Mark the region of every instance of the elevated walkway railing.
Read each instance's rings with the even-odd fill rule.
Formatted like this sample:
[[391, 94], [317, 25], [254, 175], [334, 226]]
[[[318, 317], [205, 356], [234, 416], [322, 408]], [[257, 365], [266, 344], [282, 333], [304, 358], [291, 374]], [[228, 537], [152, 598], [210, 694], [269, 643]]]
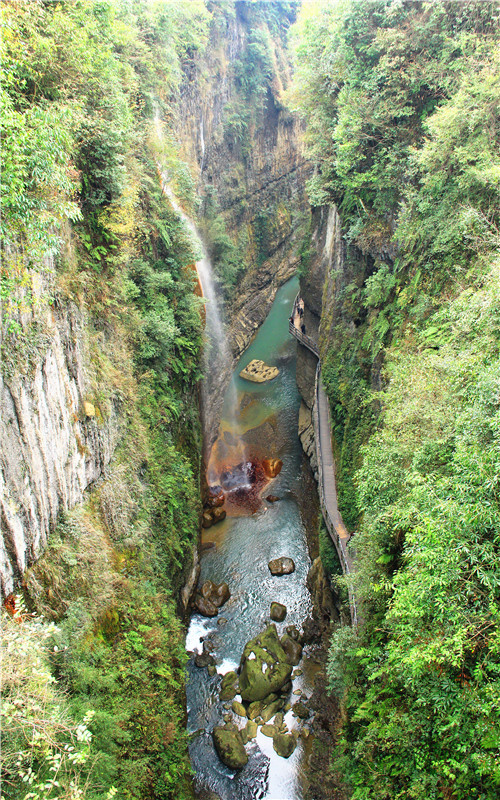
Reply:
[[335, 471], [331, 441], [331, 424], [329, 403], [321, 382], [321, 364], [318, 346], [310, 337], [305, 335], [297, 325], [298, 309], [300, 298], [297, 294], [289, 324], [290, 333], [313, 353], [318, 359], [315, 381], [315, 401], [312, 415], [315, 434], [316, 452], [318, 468], [318, 489], [320, 505], [325, 523], [331, 539], [336, 549], [343, 572], [347, 579], [350, 611], [353, 627], [358, 625], [358, 610], [355, 596], [349, 579], [354, 567], [353, 560], [347, 548], [350, 536], [343, 523], [337, 504], [335, 477]]
[[302, 332], [301, 327], [301, 317], [299, 313], [299, 305], [300, 297], [298, 294], [295, 299], [292, 314], [289, 319], [289, 332], [310, 350], [319, 358], [319, 350], [315, 341], [309, 336]]

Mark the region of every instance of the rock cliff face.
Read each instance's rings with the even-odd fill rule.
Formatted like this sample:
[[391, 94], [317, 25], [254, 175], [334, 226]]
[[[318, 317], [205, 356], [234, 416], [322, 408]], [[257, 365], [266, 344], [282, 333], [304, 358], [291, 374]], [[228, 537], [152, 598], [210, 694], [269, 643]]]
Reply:
[[112, 456], [119, 435], [116, 403], [98, 405], [91, 382], [90, 360], [85, 317], [75, 304], [67, 306], [46, 311], [44, 322], [44, 346], [30, 372], [16, 372], [0, 380], [2, 410], [0, 426], [2, 443], [1, 465], [2, 503], [1, 577], [3, 593], [8, 594], [13, 590], [15, 582], [44, 549], [50, 529], [60, 512], [71, 508], [82, 501], [85, 490], [99, 478]]
[[[235, 3], [236, 14], [219, 13], [212, 27], [211, 40], [194, 73], [187, 76], [183, 87], [175, 125], [184, 156], [197, 176], [202, 200], [201, 222], [217, 273], [221, 258], [211, 223], [215, 217], [233, 242], [240, 264], [236, 290], [232, 292], [228, 311], [231, 322], [231, 344], [235, 356], [241, 354], [266, 315], [278, 287], [295, 272], [299, 261], [298, 250], [310, 216], [310, 209], [305, 190], [305, 182], [311, 168], [301, 153], [302, 124], [283, 106], [283, 95], [291, 79], [290, 68], [283, 41], [286, 33], [271, 31], [264, 20], [254, 19], [244, 3]], [[259, 72], [259, 65], [252, 62], [252, 48], [257, 40], [265, 42], [267, 63], [264, 71], [255, 78], [257, 85], [252, 92], [242, 86], [242, 70]]]
[[[344, 259], [344, 246], [342, 238], [340, 217], [335, 206], [317, 208], [314, 212], [313, 218], [309, 264], [300, 281], [300, 291], [304, 304], [303, 321], [308, 335], [320, 342], [320, 346], [323, 350], [328, 345], [332, 316], [335, 312], [336, 287], [342, 274]], [[313, 472], [317, 469], [312, 410], [314, 403], [314, 394], [317, 359], [306, 347], [298, 344], [297, 365], [297, 383], [302, 400], [299, 418], [299, 435], [304, 450], [310, 461]]]

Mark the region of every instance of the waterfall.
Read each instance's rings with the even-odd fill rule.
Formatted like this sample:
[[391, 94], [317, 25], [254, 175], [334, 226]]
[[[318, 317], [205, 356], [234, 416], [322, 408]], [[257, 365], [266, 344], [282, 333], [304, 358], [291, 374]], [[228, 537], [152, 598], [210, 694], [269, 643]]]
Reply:
[[[162, 191], [169, 200], [175, 211], [183, 221], [202, 256], [196, 263], [196, 269], [206, 303], [205, 341], [202, 361], [204, 376], [202, 383], [202, 412], [204, 420], [212, 417], [209, 411], [214, 400], [214, 380], [218, 378], [223, 385], [223, 377], [226, 373], [230, 374], [233, 361], [223, 319], [221, 302], [216, 289], [211, 262], [200, 234], [193, 221], [181, 207], [170, 185], [167, 172], [159, 166]], [[234, 438], [232, 459], [237, 463], [245, 463], [245, 451], [244, 444], [238, 435]], [[232, 422], [237, 428], [237, 393], [233, 381], [230, 380], [229, 389], [233, 396], [229, 405], [232, 413]], [[206, 456], [208, 463], [208, 452]]]
[[200, 122], [200, 140], [201, 156], [200, 171], [202, 172], [204, 167], [205, 153], [205, 145], [204, 132], [203, 117], [201, 117]]

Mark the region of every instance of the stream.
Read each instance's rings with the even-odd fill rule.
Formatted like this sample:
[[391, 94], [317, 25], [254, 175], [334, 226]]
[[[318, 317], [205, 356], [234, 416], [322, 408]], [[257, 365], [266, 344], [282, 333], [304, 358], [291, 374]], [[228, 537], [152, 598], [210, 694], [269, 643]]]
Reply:
[[[308, 739], [299, 738], [297, 747], [289, 759], [282, 758], [274, 752], [272, 740], [259, 731], [256, 738], [245, 746], [250, 759], [243, 769], [235, 772], [224, 765], [215, 752], [211, 734], [214, 726], [222, 724], [225, 714], [242, 729], [247, 722], [219, 700], [221, 675], [238, 668], [245, 643], [269, 625], [270, 602], [277, 601], [287, 606], [286, 620], [276, 625], [280, 636], [290, 624], [299, 627], [312, 611], [306, 579], [310, 564], [305, 531], [298, 502], [301, 495], [303, 456], [297, 432], [300, 397], [295, 383], [296, 345], [288, 331], [288, 319], [298, 287], [298, 278], [293, 278], [279, 289], [269, 315], [250, 346], [240, 359], [226, 393], [218, 439], [213, 448], [207, 471], [209, 483], [220, 482], [221, 471], [248, 458], [280, 458], [283, 462], [282, 471], [262, 491], [262, 496], [277, 495], [280, 501], [271, 503], [259, 498], [252, 508], [229, 505], [227, 519], [203, 531], [200, 584], [208, 579], [229, 584], [231, 598], [213, 619], [193, 614], [185, 646], [190, 653], [187, 690], [188, 728], [192, 736], [190, 751], [197, 789], [210, 789], [224, 800], [246, 800], [252, 798], [268, 798], [272, 800], [302, 800]], [[252, 383], [239, 377], [239, 372], [253, 359], [260, 359], [280, 369], [279, 376], [266, 383]], [[292, 693], [299, 689], [308, 697], [313, 689], [314, 665], [306, 654], [294, 672], [291, 702], [299, 698]], [[273, 578], [268, 568], [268, 561], [281, 556], [292, 557], [297, 568], [293, 574]], [[208, 643], [215, 660], [217, 673], [211, 677], [206, 667], [196, 667], [193, 654], [202, 652], [203, 642]], [[288, 710], [284, 719], [290, 731], [302, 725]]]

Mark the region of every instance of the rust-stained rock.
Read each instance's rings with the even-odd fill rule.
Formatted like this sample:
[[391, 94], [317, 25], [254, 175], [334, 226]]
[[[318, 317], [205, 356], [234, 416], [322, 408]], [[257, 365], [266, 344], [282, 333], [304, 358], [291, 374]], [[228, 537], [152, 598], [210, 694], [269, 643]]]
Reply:
[[224, 505], [225, 500], [225, 496], [221, 486], [211, 486], [208, 488], [208, 492], [206, 501], [206, 505], [210, 508], [220, 507], [220, 506]]
[[274, 458], [269, 459], [264, 459], [262, 462], [262, 466], [267, 477], [270, 478], [275, 478], [280, 472], [282, 468], [283, 464], [282, 460]]

